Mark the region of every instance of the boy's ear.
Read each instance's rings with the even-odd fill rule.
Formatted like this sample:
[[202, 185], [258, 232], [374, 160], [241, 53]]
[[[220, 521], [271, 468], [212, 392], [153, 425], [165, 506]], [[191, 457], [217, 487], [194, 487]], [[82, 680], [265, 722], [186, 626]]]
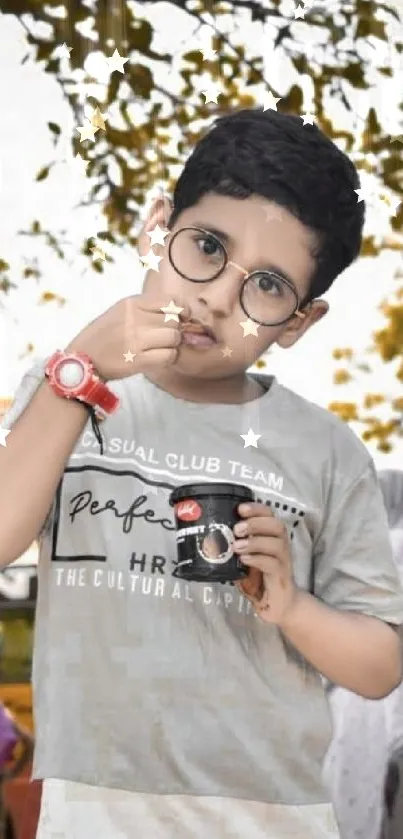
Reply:
[[[145, 256], [151, 248], [151, 241], [147, 233], [152, 231], [158, 224], [162, 230], [166, 230], [171, 215], [173, 210], [173, 203], [165, 196], [154, 199], [140, 232], [138, 242], [138, 249], [140, 256]], [[158, 255], [158, 248], [162, 248], [162, 246], [154, 245], [152, 250]]]
[[324, 300], [319, 299], [310, 302], [303, 310], [305, 317], [301, 318], [295, 315], [285, 327], [283, 331], [275, 341], [281, 348], [288, 348], [294, 345], [308, 329], [324, 317], [327, 313], [329, 309], [329, 304]]

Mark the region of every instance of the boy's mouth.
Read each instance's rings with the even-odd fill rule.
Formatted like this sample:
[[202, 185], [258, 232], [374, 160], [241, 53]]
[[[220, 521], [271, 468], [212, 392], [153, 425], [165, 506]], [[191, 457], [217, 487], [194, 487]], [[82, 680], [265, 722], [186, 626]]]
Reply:
[[203, 324], [199, 321], [193, 321], [182, 324], [183, 343], [193, 346], [202, 346], [207, 347], [217, 343], [217, 339], [212, 329], [206, 325]]

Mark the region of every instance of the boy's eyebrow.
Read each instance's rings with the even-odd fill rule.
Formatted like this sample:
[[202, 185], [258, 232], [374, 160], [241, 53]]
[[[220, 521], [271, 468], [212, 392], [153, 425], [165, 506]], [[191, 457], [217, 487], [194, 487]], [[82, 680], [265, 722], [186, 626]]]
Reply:
[[[209, 224], [206, 224], [201, 221], [193, 221], [193, 226], [202, 228], [208, 232], [211, 233], [221, 240], [225, 245], [234, 245], [235, 243], [234, 239], [227, 233]], [[260, 269], [270, 271], [275, 273], [287, 280], [292, 287], [296, 290], [296, 286], [294, 281], [284, 270], [273, 264], [264, 266], [260, 266]]]

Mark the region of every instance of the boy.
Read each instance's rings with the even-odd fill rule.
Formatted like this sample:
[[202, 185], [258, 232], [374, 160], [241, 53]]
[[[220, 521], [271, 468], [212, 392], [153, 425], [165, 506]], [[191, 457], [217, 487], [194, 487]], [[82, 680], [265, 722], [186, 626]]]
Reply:
[[[352, 163], [314, 126], [304, 126], [297, 116], [250, 109], [224, 116], [202, 139], [187, 162], [175, 189], [172, 207], [166, 199], [154, 205], [141, 232], [138, 250], [149, 266], [142, 295], [122, 300], [86, 327], [66, 348], [70, 361], [64, 376], [52, 375], [58, 359], [37, 364], [25, 378], [3, 426], [13, 429], [0, 453], [1, 564], [13, 561], [42, 531], [33, 677], [37, 738], [33, 776], [45, 779], [38, 839], [120, 839], [137, 836], [147, 839], [223, 839], [319, 839], [339, 836], [333, 810], [321, 781], [321, 767], [332, 735], [323, 679], [374, 699], [389, 694], [401, 680], [397, 627], [403, 619], [403, 597], [389, 542], [386, 516], [372, 460], [363, 444], [339, 419], [280, 385], [272, 375], [247, 375], [248, 368], [273, 343], [290, 348], [329, 308], [320, 297], [359, 253], [363, 221], [362, 203], [357, 203], [358, 178]], [[236, 550], [251, 572], [245, 583], [227, 584], [184, 583], [172, 576], [176, 555], [173, 514], [168, 499], [175, 485], [199, 481], [223, 481], [251, 486], [257, 501], [239, 509]], [[117, 394], [121, 406], [102, 424], [104, 451], [87, 425], [88, 415], [81, 403], [60, 396], [82, 381], [71, 353], [87, 354], [112, 395], [102, 396], [104, 407]], [[150, 248], [151, 233], [158, 226], [169, 230], [164, 238]]]

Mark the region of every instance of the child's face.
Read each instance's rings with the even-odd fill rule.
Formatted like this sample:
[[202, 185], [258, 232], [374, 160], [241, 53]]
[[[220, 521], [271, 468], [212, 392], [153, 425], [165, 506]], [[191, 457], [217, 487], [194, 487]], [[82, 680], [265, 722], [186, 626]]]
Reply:
[[[149, 270], [145, 279], [143, 291], [149, 293], [155, 292], [179, 306], [184, 300], [189, 305], [192, 318], [201, 320], [214, 331], [218, 343], [206, 348], [181, 345], [175, 369], [179, 373], [209, 379], [217, 379], [235, 376], [249, 368], [271, 344], [276, 342], [284, 348], [292, 345], [316, 321], [326, 313], [328, 306], [325, 301], [316, 301], [308, 310], [304, 320], [295, 316], [286, 324], [274, 326], [258, 326], [257, 335], [245, 335], [240, 323], [246, 321], [247, 317], [240, 304], [240, 291], [245, 277], [238, 268], [228, 264], [222, 274], [215, 279], [204, 283], [197, 283], [184, 279], [173, 267], [168, 256], [168, 245], [174, 233], [184, 227], [193, 226], [207, 229], [211, 227], [222, 231], [229, 237], [227, 241], [222, 240], [229, 259], [249, 273], [258, 269], [269, 269], [292, 280], [301, 301], [307, 293], [314, 266], [311, 234], [301, 223], [285, 210], [257, 196], [242, 200], [210, 193], [203, 196], [199, 203], [181, 213], [163, 246], [153, 245], [152, 252], [162, 257], [158, 272]], [[139, 249], [141, 257], [150, 250], [150, 239], [147, 233], [158, 223], [164, 230], [170, 213], [167, 201], [157, 214], [153, 207], [139, 239]], [[233, 352], [229, 355], [222, 352], [228, 346]], [[273, 208], [277, 209], [277, 218], [269, 213]]]

